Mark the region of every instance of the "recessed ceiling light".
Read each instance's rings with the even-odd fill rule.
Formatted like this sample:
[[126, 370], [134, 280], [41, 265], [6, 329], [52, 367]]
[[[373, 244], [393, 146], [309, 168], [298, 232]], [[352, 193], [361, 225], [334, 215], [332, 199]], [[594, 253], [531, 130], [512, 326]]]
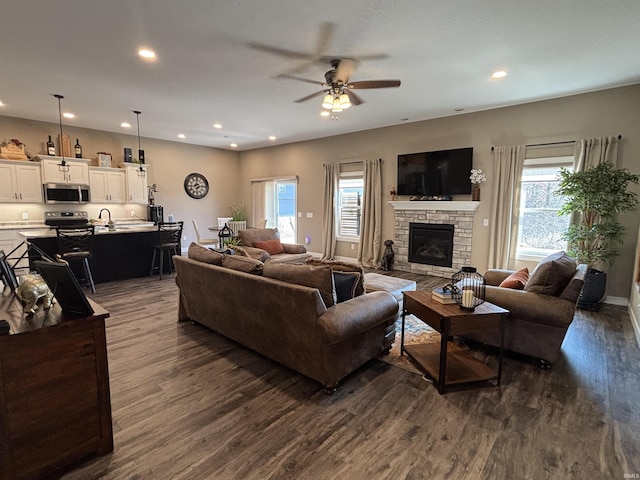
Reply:
[[156, 58], [156, 53], [153, 51], [149, 49], [145, 48], [142, 48], [138, 50], [138, 55], [143, 58], [148, 60], [152, 60]]
[[127, 122], [122, 122], [120, 125], [121, 127], [126, 128], [131, 128], [131, 124], [130, 124]]
[[229, 145], [233, 148], [239, 147], [238, 146], [238, 144], [236, 143], [232, 143]]
[[176, 136], [181, 139], [185, 139], [186, 137], [187, 136], [181, 133]]
[[326, 111], [323, 111], [319, 114], [323, 117], [328, 117], [330, 114], [330, 112], [325, 110]]
[[494, 72], [491, 76], [491, 78], [496, 79], [505, 78], [503, 77], [507, 76], [507, 72], [503, 70], [502, 70]]
[[213, 127], [217, 129], [221, 129], [222, 127], [223, 126], [219, 123], [215, 123], [214, 125], [213, 123]]
[[71, 119], [75, 118], [75, 116], [74, 114], [69, 112], [65, 112], [64, 114], [63, 112], [63, 117], [68, 118], [66, 119]]
[[272, 135], [267, 138], [271, 141], [275, 141], [277, 138], [276, 136]]

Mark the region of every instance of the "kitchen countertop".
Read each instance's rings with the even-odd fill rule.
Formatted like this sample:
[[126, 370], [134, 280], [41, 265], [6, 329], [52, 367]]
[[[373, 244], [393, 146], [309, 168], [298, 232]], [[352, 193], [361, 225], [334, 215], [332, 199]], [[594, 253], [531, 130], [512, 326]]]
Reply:
[[[143, 222], [139, 223], [125, 222], [124, 224], [115, 224], [115, 230], [108, 230], [108, 226], [96, 226], [95, 231], [95, 235], [132, 233], [151, 232], [158, 230], [152, 222]], [[40, 238], [55, 237], [56, 233], [55, 229], [51, 229], [45, 226], [43, 228], [20, 231], [17, 233], [26, 239], [35, 238]]]

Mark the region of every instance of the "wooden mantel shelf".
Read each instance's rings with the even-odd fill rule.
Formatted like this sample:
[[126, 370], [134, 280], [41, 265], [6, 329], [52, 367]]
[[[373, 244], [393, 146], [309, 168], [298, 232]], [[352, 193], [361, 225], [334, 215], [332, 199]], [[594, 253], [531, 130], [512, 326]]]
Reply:
[[481, 203], [480, 201], [389, 201], [388, 203], [396, 210], [414, 210], [433, 211], [437, 210], [442, 211], [475, 211]]

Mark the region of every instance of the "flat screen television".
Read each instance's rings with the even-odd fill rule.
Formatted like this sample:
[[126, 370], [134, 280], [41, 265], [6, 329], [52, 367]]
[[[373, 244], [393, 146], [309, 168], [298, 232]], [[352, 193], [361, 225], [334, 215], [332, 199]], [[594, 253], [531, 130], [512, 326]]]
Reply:
[[66, 262], [54, 262], [40, 260], [32, 262], [35, 268], [45, 281], [62, 309], [63, 314], [72, 317], [88, 316], [94, 313], [93, 309], [69, 266]]
[[397, 176], [397, 195], [403, 195], [433, 197], [467, 194], [471, 194], [471, 183], [469, 178], [472, 167], [473, 147], [398, 155]]

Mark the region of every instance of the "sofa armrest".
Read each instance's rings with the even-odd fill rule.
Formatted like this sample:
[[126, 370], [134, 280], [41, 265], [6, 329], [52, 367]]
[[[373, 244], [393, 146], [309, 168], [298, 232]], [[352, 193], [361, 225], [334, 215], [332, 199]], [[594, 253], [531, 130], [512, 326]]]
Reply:
[[379, 291], [359, 296], [331, 307], [318, 318], [319, 331], [322, 344], [331, 345], [343, 341], [382, 323], [395, 321], [398, 313], [398, 303], [394, 296], [386, 292]]
[[557, 297], [520, 290], [491, 286], [487, 286], [485, 299], [491, 303], [497, 305], [510, 311], [510, 317], [515, 318], [533, 323], [543, 324], [555, 327], [568, 327], [572, 322], [575, 310], [575, 303]]
[[486, 271], [484, 275], [485, 280], [487, 285], [497, 286], [510, 275], [515, 272], [513, 270], [499, 269], [491, 269]]
[[290, 254], [295, 254], [306, 253], [307, 251], [306, 247], [304, 245], [298, 244], [290, 244], [282, 243], [282, 247], [283, 247], [285, 253]]

